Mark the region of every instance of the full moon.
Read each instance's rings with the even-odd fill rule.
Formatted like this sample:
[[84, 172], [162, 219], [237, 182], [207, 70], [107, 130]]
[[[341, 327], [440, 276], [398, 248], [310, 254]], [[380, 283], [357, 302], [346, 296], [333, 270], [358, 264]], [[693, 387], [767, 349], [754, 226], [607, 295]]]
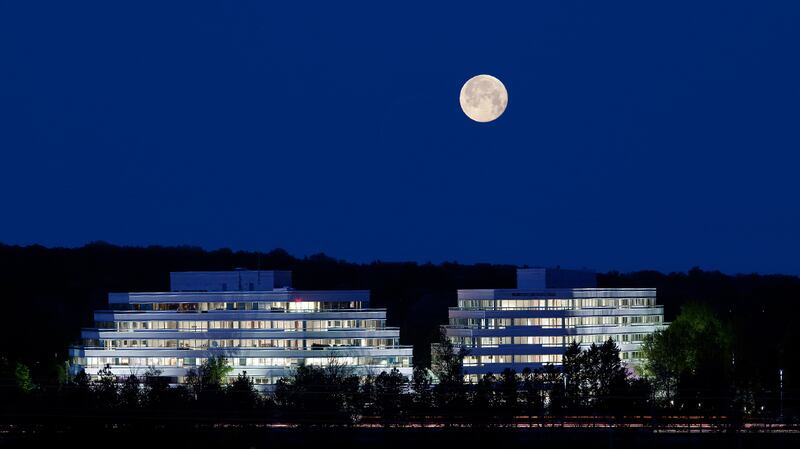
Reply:
[[490, 75], [481, 74], [470, 78], [463, 86], [460, 93], [460, 104], [463, 111], [469, 118], [477, 122], [491, 122], [501, 116], [505, 110], [508, 102], [508, 96], [506, 88], [500, 80]]

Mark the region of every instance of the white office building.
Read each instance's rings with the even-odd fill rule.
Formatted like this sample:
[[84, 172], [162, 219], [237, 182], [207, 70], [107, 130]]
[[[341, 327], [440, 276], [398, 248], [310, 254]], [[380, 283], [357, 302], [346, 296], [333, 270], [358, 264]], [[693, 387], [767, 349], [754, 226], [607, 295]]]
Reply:
[[412, 369], [412, 347], [399, 345], [399, 328], [387, 327], [385, 309], [369, 309], [369, 291], [300, 291], [291, 289], [291, 273], [286, 271], [237, 271], [220, 272], [171, 272], [171, 292], [109, 293], [109, 309], [94, 312], [96, 328], [82, 330], [82, 345], [70, 349], [72, 375], [83, 369], [94, 378], [99, 370], [108, 367], [117, 376], [142, 375], [151, 367], [159, 370], [174, 383], [181, 383], [190, 369], [197, 368], [210, 356], [223, 355], [232, 368], [231, 378], [245, 371], [260, 389], [267, 389], [299, 364], [324, 365], [333, 362], [350, 366], [358, 375], [375, 374], [395, 368], [408, 377]]
[[490, 372], [496, 375], [508, 367], [520, 373], [525, 367], [540, 368], [547, 364], [560, 365], [565, 348], [574, 340], [584, 349], [594, 343], [600, 344], [612, 337], [620, 349], [620, 358], [632, 366], [640, 362], [642, 341], [646, 335], [664, 327], [663, 306], [656, 305], [656, 290], [652, 288], [596, 288], [596, 275], [588, 272], [568, 270], [535, 268], [517, 270], [517, 289], [474, 289], [458, 291], [458, 307], [449, 309], [449, 325], [445, 326], [446, 335], [458, 347], [464, 345], [469, 352], [464, 361], [465, 380], [477, 381], [478, 377]]

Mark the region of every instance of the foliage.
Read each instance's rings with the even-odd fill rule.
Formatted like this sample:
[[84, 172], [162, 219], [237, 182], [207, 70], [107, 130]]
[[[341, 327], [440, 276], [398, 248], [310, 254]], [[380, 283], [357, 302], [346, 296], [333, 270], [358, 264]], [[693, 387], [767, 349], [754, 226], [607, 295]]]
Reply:
[[382, 419], [384, 425], [388, 426], [399, 421], [403, 404], [402, 397], [407, 379], [395, 367], [390, 371], [380, 373], [375, 379], [375, 409], [377, 413]]
[[219, 355], [218, 355], [207, 358], [201, 365], [199, 369], [199, 377], [204, 388], [218, 388], [227, 382], [227, 377], [233, 369], [228, 363], [226, 357]]
[[30, 370], [24, 363], [16, 362], [14, 370], [14, 376], [16, 385], [18, 389], [24, 393], [27, 393], [34, 389], [34, 384], [31, 375]]
[[[198, 395], [190, 394], [185, 386], [171, 387], [158, 370], [151, 368], [141, 376], [116, 377], [108, 367], [100, 371], [93, 382], [85, 372], [80, 372], [61, 390], [50, 390], [49, 403], [68, 404], [68, 410], [80, 412], [103, 410], [95, 416], [112, 416], [124, 423], [130, 416], [179, 416], [186, 420], [199, 419], [202, 423], [211, 418], [220, 422], [270, 422], [308, 426], [349, 426], [363, 421], [388, 427], [429, 423], [480, 428], [520, 424], [524, 416], [530, 426], [548, 426], [596, 414], [605, 421], [614, 416], [622, 425], [629, 416], [659, 415], [650, 398], [650, 385], [646, 378], [627, 377], [613, 340], [581, 350], [576, 344], [570, 347], [564, 372], [554, 365], [524, 370], [519, 374], [508, 368], [498, 375], [486, 374], [475, 383], [448, 390], [448, 402], [440, 400], [443, 393], [427, 369], [417, 368], [411, 380], [407, 379], [396, 369], [375, 375], [361, 376], [350, 367], [330, 359], [327, 365], [301, 365], [292, 375], [280, 380], [274, 394], [262, 395], [257, 392], [252, 380], [244, 371], [231, 382], [206, 388]], [[740, 426], [742, 413], [729, 409], [722, 424], [729, 426]], [[743, 408], [754, 408], [759, 398], [742, 395], [742, 400], [736, 403]], [[196, 374], [196, 382], [214, 377]], [[29, 391], [24, 398], [36, 399], [37, 395]], [[39, 411], [49, 410], [40, 405]]]
[[500, 398], [502, 405], [501, 410], [503, 417], [507, 420], [519, 413], [519, 396], [520, 384], [518, 375], [513, 369], [505, 368], [501, 374], [497, 387], [500, 393]]
[[82, 368], [75, 376], [72, 380], [72, 384], [79, 389], [84, 389], [88, 390], [91, 380], [91, 378]]
[[139, 407], [142, 401], [142, 391], [140, 379], [136, 375], [132, 374], [125, 378], [119, 391], [120, 401], [123, 406], [130, 409]]
[[544, 413], [545, 398], [544, 377], [544, 370], [540, 369], [532, 370], [526, 366], [522, 373], [522, 382], [520, 394], [522, 395], [522, 408], [526, 416], [542, 416]]
[[148, 367], [147, 371], [144, 374], [142, 402], [148, 406], [154, 408], [161, 406], [165, 402], [168, 395], [169, 384], [165, 378], [161, 376], [162, 372], [154, 367]]
[[284, 407], [292, 418], [306, 424], [335, 425], [350, 424], [356, 421], [360, 413], [360, 379], [358, 375], [354, 374], [351, 367], [338, 363], [335, 358], [331, 358], [325, 366], [307, 365], [303, 364], [297, 367], [293, 375], [279, 380], [275, 393], [275, 399], [278, 405]]
[[[619, 398], [628, 393], [629, 381], [626, 367], [622, 363], [619, 357], [619, 350], [614, 341], [610, 339], [600, 345], [592, 344], [587, 350], [581, 350], [578, 344], [573, 341], [568, 347], [563, 356], [563, 406], [571, 410], [591, 409], [598, 410], [611, 410], [618, 404]], [[554, 389], [558, 394], [562, 394], [560, 387]]]
[[245, 370], [236, 377], [236, 379], [227, 387], [226, 393], [232, 398], [231, 405], [238, 409], [254, 409], [260, 404], [260, 397], [251, 378], [247, 374]]
[[117, 378], [112, 372], [108, 365], [97, 373], [98, 378], [95, 382], [93, 386], [97, 403], [102, 408], [112, 408], [116, 406], [119, 400]]
[[422, 367], [415, 367], [412, 374], [412, 397], [410, 411], [415, 415], [419, 417], [424, 421], [425, 417], [425, 412], [429, 411], [433, 405], [432, 387], [434, 379], [432, 374], [429, 369]]
[[465, 400], [463, 366], [463, 360], [467, 353], [467, 349], [463, 346], [456, 349], [447, 336], [444, 330], [440, 330], [438, 341], [432, 346], [431, 365], [431, 371], [438, 382], [433, 391], [433, 397], [435, 405], [444, 412], [445, 416], [453, 416], [465, 408]]
[[215, 355], [208, 358], [202, 363], [198, 369], [190, 369], [186, 376], [186, 383], [190, 390], [197, 396], [205, 395], [205, 397], [216, 395], [227, 382], [228, 375], [234, 370], [228, 363], [226, 358], [221, 355]]
[[457, 350], [447, 336], [443, 328], [439, 333], [439, 338], [432, 348], [431, 369], [439, 384], [459, 384], [463, 383], [463, 360], [467, 353], [467, 349], [462, 346]]
[[582, 400], [582, 394], [584, 391], [581, 387], [584, 383], [583, 375], [582, 352], [578, 344], [574, 340], [567, 348], [562, 357], [562, 370], [564, 382], [564, 397], [567, 405], [571, 408], [576, 408], [583, 405]]
[[647, 336], [643, 345], [643, 353], [646, 360], [642, 368], [642, 374], [653, 382], [657, 399], [673, 403], [677, 399], [693, 404], [697, 403], [696, 398], [700, 396], [724, 396], [726, 392], [719, 386], [730, 385], [732, 364], [732, 335], [729, 327], [723, 324], [708, 306], [697, 304], [686, 304], [668, 328]]

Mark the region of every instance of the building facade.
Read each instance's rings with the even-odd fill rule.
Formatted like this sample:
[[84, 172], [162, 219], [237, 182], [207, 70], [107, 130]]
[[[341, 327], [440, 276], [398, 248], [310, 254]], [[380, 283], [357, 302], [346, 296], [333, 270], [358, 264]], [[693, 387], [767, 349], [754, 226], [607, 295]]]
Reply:
[[349, 366], [359, 375], [375, 374], [395, 368], [410, 377], [412, 369], [412, 347], [399, 345], [399, 328], [387, 326], [385, 309], [369, 309], [369, 291], [300, 291], [291, 289], [291, 271], [250, 271], [238, 270], [223, 272], [171, 272], [170, 292], [128, 293], [109, 293], [109, 309], [94, 312], [95, 328], [81, 330], [82, 344], [70, 349], [72, 375], [83, 369], [93, 377], [106, 366], [117, 376], [142, 375], [149, 369], [156, 368], [174, 384], [182, 383], [189, 370], [198, 368], [209, 357], [222, 355], [233, 369], [229, 376], [234, 377], [246, 371], [260, 390], [266, 390], [301, 364], [324, 365], [333, 362]]
[[458, 291], [458, 307], [449, 309], [449, 325], [445, 326], [446, 335], [456, 347], [464, 346], [469, 351], [463, 362], [466, 381], [477, 381], [478, 377], [488, 373], [498, 374], [508, 367], [520, 373], [526, 366], [534, 370], [547, 364], [560, 365], [562, 356], [568, 345], [575, 341], [583, 348], [612, 339], [620, 347], [620, 358], [631, 366], [639, 363], [642, 342], [645, 336], [666, 326], [663, 319], [663, 306], [656, 305], [656, 290], [652, 288], [597, 288], [595, 274], [582, 271], [534, 268], [517, 270], [517, 289], [474, 289]]

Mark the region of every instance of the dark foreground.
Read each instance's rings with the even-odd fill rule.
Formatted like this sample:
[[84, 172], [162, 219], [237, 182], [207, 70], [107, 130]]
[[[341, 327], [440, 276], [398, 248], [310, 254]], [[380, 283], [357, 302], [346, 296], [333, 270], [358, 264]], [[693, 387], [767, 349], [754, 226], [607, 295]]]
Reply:
[[510, 448], [544, 445], [568, 448], [691, 448], [695, 447], [770, 448], [795, 448], [800, 446], [800, 433], [684, 433], [678, 432], [654, 433], [650, 430], [610, 428], [602, 429], [563, 429], [559, 428], [531, 429], [495, 428], [490, 429], [460, 428], [399, 428], [395, 429], [367, 428], [300, 429], [296, 428], [252, 428], [226, 427], [197, 429], [168, 427], [140, 429], [132, 428], [118, 429], [76, 428], [65, 431], [47, 431], [21, 432], [7, 428], [0, 430], [0, 446], [25, 448], [34, 447], [73, 447], [77, 445], [115, 448], [303, 448], [307, 447], [386, 448], [428, 448], [455, 449], [463, 447]]

